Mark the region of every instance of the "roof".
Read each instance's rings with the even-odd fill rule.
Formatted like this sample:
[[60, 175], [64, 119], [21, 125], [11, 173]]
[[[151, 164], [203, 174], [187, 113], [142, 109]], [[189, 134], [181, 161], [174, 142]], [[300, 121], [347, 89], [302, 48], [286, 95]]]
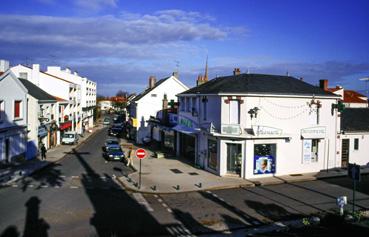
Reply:
[[366, 100], [359, 97], [367, 97], [355, 91], [351, 90], [345, 90], [344, 93], [343, 102], [346, 103], [363, 103], [367, 104], [369, 102]]
[[161, 79], [155, 83], [154, 87], [152, 88], [150, 88], [146, 89], [146, 90], [135, 97], [134, 98], [132, 101], [134, 101], [134, 102], [139, 100], [149, 93], [150, 92], [156, 88], [165, 81], [171, 77], [167, 77], [162, 79]]
[[[40, 73], [42, 73], [46, 75], [50, 76], [63, 81], [73, 84], [77, 84], [76, 83], [68, 81], [69, 80], [64, 79], [48, 73], [44, 71], [41, 71], [40, 69]], [[20, 64], [22, 66], [30, 69], [33, 70], [33, 68], [26, 65]]]
[[19, 81], [27, 88], [29, 94], [35, 98], [40, 101], [51, 102], [56, 102], [56, 101], [55, 97], [49, 94], [40, 88], [29, 81], [24, 79], [20, 79], [19, 77]]
[[226, 76], [213, 79], [199, 86], [190, 89], [180, 94], [180, 95], [189, 94], [218, 94], [222, 93], [239, 94], [247, 93], [270, 94], [295, 95], [311, 95], [332, 96], [339, 97], [331, 92], [327, 92], [320, 88], [309, 84], [303, 81], [293, 77], [276, 75], [258, 74], [240, 74], [238, 75]]
[[341, 114], [341, 130], [346, 131], [369, 131], [369, 108], [345, 108]]
[[337, 88], [327, 88], [327, 91], [332, 92], [332, 93], [338, 91], [338, 90], [342, 90], [344, 88], [340, 87], [335, 87]]

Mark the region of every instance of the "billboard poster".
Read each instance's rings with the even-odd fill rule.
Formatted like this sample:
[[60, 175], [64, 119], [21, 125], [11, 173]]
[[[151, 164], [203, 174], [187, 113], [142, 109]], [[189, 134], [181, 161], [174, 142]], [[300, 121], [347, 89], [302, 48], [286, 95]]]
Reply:
[[271, 174], [275, 173], [275, 157], [270, 155], [265, 155], [263, 156], [254, 156], [254, 174]]

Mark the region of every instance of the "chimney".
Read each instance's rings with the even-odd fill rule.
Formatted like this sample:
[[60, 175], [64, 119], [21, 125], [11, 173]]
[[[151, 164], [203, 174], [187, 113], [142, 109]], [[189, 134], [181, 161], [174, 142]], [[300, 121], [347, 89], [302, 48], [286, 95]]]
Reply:
[[169, 109], [168, 108], [168, 103], [167, 94], [164, 94], [164, 97], [162, 101], [164, 103], [162, 104], [163, 106], [162, 105], [163, 110]]
[[173, 76], [177, 78], [178, 80], [179, 78], [179, 72], [173, 72], [172, 75]]
[[40, 69], [40, 65], [38, 64], [33, 64], [32, 67], [32, 78], [31, 76], [32, 83], [38, 86], [39, 86], [39, 79]]
[[70, 75], [71, 73], [71, 72], [70, 68], [67, 67], [65, 70], [65, 72], [69, 73]]
[[78, 76], [79, 76], [77, 71], [76, 70], [73, 74], [73, 75]]
[[233, 71], [233, 75], [236, 76], [236, 75], [240, 75], [241, 71], [240, 73], [240, 68], [235, 68]]
[[0, 60], [0, 72], [4, 72], [8, 70], [9, 68], [9, 61], [5, 60]]
[[328, 87], [328, 81], [329, 80], [323, 79], [319, 81], [319, 85], [321, 85], [319, 87], [324, 90], [327, 91]]
[[150, 76], [149, 79], [149, 87], [150, 89], [154, 88], [156, 83], [156, 79], [155, 76]]

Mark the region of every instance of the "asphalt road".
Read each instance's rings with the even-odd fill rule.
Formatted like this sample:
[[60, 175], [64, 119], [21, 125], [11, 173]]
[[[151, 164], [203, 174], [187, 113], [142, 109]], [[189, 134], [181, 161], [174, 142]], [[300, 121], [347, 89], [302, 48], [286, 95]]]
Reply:
[[[316, 181], [249, 188], [230, 189], [207, 192], [199, 192], [165, 195], [150, 195], [134, 193], [125, 190], [115, 181], [114, 176], [119, 176], [127, 174], [132, 171], [119, 162], [106, 162], [102, 157], [102, 152], [101, 148], [107, 136], [107, 129], [102, 129], [71, 153], [66, 155], [59, 163], [19, 182], [10, 187], [0, 188], [0, 236], [97, 236], [168, 235], [177, 236], [181, 235], [209, 233], [216, 231], [233, 230], [262, 225], [275, 221], [293, 219], [334, 209], [337, 196], [346, 195], [351, 200], [351, 181], [347, 178], [339, 178]], [[357, 202], [357, 208], [369, 208], [369, 176], [363, 176], [363, 181], [358, 185]]]

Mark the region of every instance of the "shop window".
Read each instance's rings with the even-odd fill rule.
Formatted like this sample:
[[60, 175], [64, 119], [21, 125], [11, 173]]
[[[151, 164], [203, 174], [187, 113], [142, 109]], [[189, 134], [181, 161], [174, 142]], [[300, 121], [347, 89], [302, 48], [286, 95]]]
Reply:
[[208, 140], [208, 167], [214, 170], [217, 170], [218, 161], [217, 160], [217, 141], [212, 140]]
[[14, 102], [14, 119], [18, 119], [21, 118], [21, 111], [22, 101], [18, 100]]
[[356, 138], [354, 140], [354, 150], [359, 150], [359, 140], [360, 139]]
[[257, 144], [255, 145], [254, 146], [254, 174], [268, 174], [275, 173], [276, 166], [275, 162], [276, 158], [276, 144]]

